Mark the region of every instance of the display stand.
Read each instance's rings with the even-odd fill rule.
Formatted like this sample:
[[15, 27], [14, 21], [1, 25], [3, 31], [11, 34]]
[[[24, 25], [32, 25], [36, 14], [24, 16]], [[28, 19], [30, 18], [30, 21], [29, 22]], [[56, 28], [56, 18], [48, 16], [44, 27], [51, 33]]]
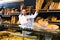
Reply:
[[45, 40], [52, 40], [52, 37], [54, 36], [46, 34], [45, 35]]

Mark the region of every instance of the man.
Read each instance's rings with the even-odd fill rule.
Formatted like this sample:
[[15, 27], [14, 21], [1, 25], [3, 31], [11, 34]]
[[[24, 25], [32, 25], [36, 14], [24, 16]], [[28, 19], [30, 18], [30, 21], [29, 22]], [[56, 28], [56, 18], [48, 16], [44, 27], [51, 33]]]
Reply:
[[[38, 15], [37, 10], [34, 15], [27, 15], [27, 13], [25, 9], [23, 9], [22, 11], [21, 9], [21, 14], [19, 16], [19, 20], [20, 24], [24, 27], [21, 28], [34, 28], [32, 27], [34, 22], [34, 18]], [[27, 32], [26, 31], [26, 33], [27, 33]], [[28, 32], [28, 34], [29, 34], [29, 33]]]

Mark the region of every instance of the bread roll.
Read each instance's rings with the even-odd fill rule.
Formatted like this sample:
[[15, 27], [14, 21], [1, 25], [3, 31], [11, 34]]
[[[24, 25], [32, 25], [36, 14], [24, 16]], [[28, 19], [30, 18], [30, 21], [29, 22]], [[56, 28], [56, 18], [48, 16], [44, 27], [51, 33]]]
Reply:
[[58, 25], [50, 24], [47, 26], [46, 25], [46, 29], [50, 29], [48, 30], [52, 29], [50, 30], [55, 30], [59, 28], [59, 26]]
[[44, 20], [44, 22], [42, 19], [37, 22], [42, 26], [47, 26], [48, 24], [48, 22]]

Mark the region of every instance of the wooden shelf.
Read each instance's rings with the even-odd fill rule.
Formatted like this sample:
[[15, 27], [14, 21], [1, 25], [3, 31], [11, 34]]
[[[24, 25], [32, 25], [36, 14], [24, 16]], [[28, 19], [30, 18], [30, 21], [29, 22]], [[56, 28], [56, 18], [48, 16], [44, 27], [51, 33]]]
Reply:
[[2, 15], [2, 17], [12, 17], [9, 15]]
[[60, 25], [60, 22], [50, 22], [52, 21], [48, 22], [52, 24]]
[[51, 12], [60, 12], [60, 10], [39, 10], [40, 13]]
[[19, 12], [15, 13], [12, 13], [10, 14], [11, 16], [18, 15], [21, 13]]

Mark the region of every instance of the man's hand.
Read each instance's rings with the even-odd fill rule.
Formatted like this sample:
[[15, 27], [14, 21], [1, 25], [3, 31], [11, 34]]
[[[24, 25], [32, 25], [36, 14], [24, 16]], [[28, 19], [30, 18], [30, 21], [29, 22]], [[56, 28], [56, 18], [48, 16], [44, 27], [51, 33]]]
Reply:
[[23, 29], [27, 26], [20, 25], [18, 26]]
[[36, 10], [35, 13], [38, 13], [39, 10]]
[[31, 20], [33, 18], [27, 18], [27, 20]]

